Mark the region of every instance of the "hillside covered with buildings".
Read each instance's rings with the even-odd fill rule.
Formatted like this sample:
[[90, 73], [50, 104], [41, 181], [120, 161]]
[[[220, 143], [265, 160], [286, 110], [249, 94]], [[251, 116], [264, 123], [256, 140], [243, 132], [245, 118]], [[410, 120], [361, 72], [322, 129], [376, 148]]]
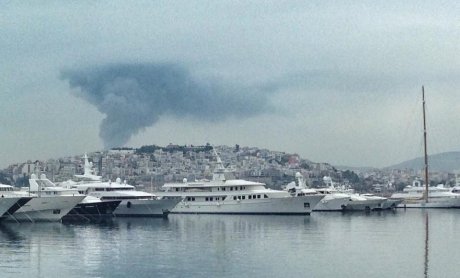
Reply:
[[[316, 163], [300, 157], [298, 154], [292, 154], [253, 147], [243, 147], [236, 146], [214, 146], [215, 149], [228, 169], [234, 172], [235, 177], [250, 180], [263, 182], [272, 188], [278, 188], [294, 180], [295, 173], [300, 172], [306, 179], [309, 185], [313, 187], [323, 186], [323, 176], [329, 176], [338, 184], [349, 185], [360, 191], [373, 191], [382, 192], [399, 190], [416, 179], [422, 177], [422, 173], [418, 170], [407, 169], [403, 170], [398, 169], [388, 170], [370, 169], [363, 171], [339, 170], [327, 163]], [[216, 163], [213, 147], [208, 144], [201, 146], [183, 146], [171, 144], [164, 147], [154, 145], [144, 146], [137, 148], [118, 148], [105, 151], [92, 152], [87, 154], [93, 165], [94, 173], [101, 176], [106, 180], [113, 180], [119, 178], [146, 190], [156, 190], [167, 182], [187, 180], [210, 179]], [[83, 174], [84, 154], [79, 154], [74, 156], [43, 161], [29, 161], [11, 165], [0, 172], [0, 182], [11, 184], [18, 187], [27, 186], [30, 175], [34, 173], [44, 173], [53, 181], [58, 182], [70, 179], [77, 174]], [[455, 181], [455, 174], [445, 172], [433, 172], [431, 178], [433, 184], [441, 183], [453, 185]]]

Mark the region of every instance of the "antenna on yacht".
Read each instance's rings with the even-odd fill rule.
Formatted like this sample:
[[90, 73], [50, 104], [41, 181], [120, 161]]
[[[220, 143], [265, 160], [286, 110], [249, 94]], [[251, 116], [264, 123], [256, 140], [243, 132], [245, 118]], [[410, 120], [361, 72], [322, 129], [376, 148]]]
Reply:
[[214, 170], [213, 175], [213, 180], [217, 180], [224, 181], [226, 180], [225, 175], [225, 168], [221, 159], [214, 147], [213, 148], [214, 155], [215, 155], [217, 160], [216, 167]]
[[90, 165], [88, 159], [87, 153], [85, 151], [84, 158], [84, 174], [85, 176], [91, 174], [91, 170]]
[[425, 171], [425, 192], [424, 194], [425, 202], [428, 202], [428, 185], [429, 181], [428, 176], [428, 164], [427, 145], [427, 133], [426, 124], [425, 105], [425, 101], [424, 86], [422, 86], [422, 93], [423, 113], [423, 124], [424, 132], [423, 130], [424, 138], [424, 151]]

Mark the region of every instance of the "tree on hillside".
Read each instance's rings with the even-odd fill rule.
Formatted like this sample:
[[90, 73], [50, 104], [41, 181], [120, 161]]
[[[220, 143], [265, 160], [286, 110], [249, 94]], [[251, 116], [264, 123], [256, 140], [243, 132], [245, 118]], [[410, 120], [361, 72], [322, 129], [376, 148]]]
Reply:
[[7, 175], [1, 172], [0, 173], [0, 183], [5, 184], [10, 184], [10, 183], [9, 179]]
[[360, 182], [359, 176], [355, 173], [353, 171], [347, 170], [343, 172], [342, 171], [342, 175], [344, 179], [348, 179], [352, 184], [356, 184]]

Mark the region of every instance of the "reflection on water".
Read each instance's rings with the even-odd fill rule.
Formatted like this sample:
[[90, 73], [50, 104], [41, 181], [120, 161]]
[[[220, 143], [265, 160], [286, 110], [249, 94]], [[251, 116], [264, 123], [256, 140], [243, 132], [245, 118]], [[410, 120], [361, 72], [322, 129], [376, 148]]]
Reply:
[[2, 223], [0, 223], [0, 228], [1, 238], [4, 239], [7, 244], [11, 244], [13, 246], [16, 244], [20, 243], [20, 242], [25, 239], [18, 233], [10, 228], [9, 226]]
[[314, 213], [310, 217], [298, 216], [170, 215], [169, 219], [135, 218], [118, 218], [108, 222], [95, 224], [28, 223], [21, 224], [5, 223], [0, 225], [0, 277], [211, 277], [306, 277], [418, 277], [423, 270], [424, 277], [457, 277], [455, 257], [460, 241], [455, 233], [460, 227], [460, 215], [458, 211], [442, 210], [433, 211], [399, 210], [395, 212], [365, 213]]
[[424, 265], [424, 274], [425, 278], [429, 277], [428, 276], [428, 270], [429, 256], [428, 251], [429, 253], [429, 219], [428, 212], [425, 212], [425, 246]]

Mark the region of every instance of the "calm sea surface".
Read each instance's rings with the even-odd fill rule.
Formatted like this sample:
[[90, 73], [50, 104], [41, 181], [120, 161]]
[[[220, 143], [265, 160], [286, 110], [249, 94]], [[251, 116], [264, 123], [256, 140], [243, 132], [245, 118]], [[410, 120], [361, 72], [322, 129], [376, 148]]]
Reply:
[[310, 216], [170, 215], [168, 219], [134, 218], [118, 218], [106, 224], [74, 224], [46, 223], [26, 224], [6, 223], [0, 224], [0, 277], [241, 277], [460, 277], [459, 257], [460, 253], [460, 210], [398, 210], [394, 212], [349, 213], [314, 213]]

